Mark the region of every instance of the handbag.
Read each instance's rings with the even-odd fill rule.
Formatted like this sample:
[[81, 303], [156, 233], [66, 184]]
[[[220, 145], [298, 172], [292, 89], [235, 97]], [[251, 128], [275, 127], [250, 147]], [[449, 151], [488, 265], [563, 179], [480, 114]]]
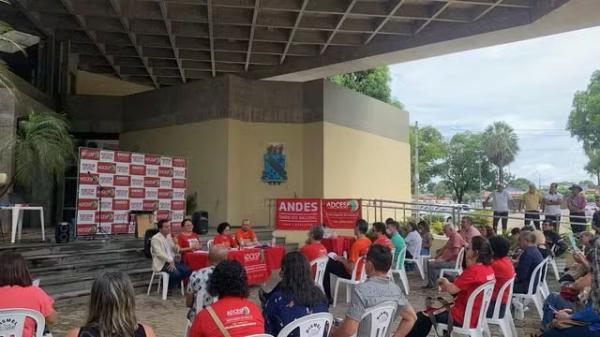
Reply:
[[222, 333], [223, 337], [231, 337], [229, 333], [228, 332], [212, 307], [213, 306], [211, 306], [206, 307], [206, 308], [212, 319], [217, 326], [221, 333]]
[[574, 327], [580, 327], [588, 325], [588, 323], [586, 322], [571, 320], [558, 320], [554, 319], [550, 324], [549, 327], [554, 329], [558, 329], [560, 330], [569, 328]]

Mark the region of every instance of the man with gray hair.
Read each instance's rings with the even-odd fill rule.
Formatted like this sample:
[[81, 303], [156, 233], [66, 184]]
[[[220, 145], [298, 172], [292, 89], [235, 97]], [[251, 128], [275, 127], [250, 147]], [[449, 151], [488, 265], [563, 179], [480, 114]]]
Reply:
[[193, 272], [190, 276], [186, 296], [186, 306], [191, 308], [190, 309], [187, 315], [189, 320], [193, 321], [197, 313], [214, 302], [217, 298], [210, 295], [207, 290], [208, 281], [216, 265], [227, 259], [227, 254], [228, 250], [225, 246], [219, 245], [215, 245], [211, 247], [208, 256], [210, 266]]
[[[528, 290], [530, 280], [533, 275], [534, 268], [543, 260], [541, 253], [536, 244], [536, 236], [534, 232], [528, 230], [524, 230], [520, 232], [519, 241], [519, 246], [523, 251], [519, 258], [517, 265], [515, 269], [516, 274], [513, 289], [514, 293], [526, 294]], [[534, 286], [534, 289], [537, 289], [537, 282]]]
[[321, 243], [324, 233], [324, 228], [320, 225], [316, 225], [311, 228], [308, 234], [308, 238], [305, 245], [299, 250], [306, 258], [310, 262], [316, 259], [327, 255], [327, 250]]
[[448, 238], [448, 240], [444, 246], [436, 252], [435, 259], [429, 260], [427, 266], [427, 271], [428, 275], [427, 284], [422, 287], [423, 289], [434, 288], [441, 269], [448, 268], [454, 268], [460, 250], [468, 244], [466, 243], [459, 233], [457, 233], [452, 225], [448, 224], [443, 226], [444, 233]]
[[492, 225], [495, 233], [497, 233], [497, 229], [499, 220], [502, 219], [502, 231], [504, 234], [507, 230], [507, 228], [509, 209], [509, 204], [511, 197], [509, 193], [504, 189], [506, 187], [501, 182], [497, 182], [497, 190], [490, 193], [484, 201], [483, 204], [484, 207], [488, 206], [490, 198], [492, 199], [491, 203], [493, 212], [493, 221]]

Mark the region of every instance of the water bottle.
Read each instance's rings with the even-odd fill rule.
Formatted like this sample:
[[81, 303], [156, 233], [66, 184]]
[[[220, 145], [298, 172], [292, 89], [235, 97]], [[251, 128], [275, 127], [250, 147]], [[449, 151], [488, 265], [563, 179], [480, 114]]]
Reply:
[[271, 247], [274, 247], [276, 244], [276, 237], [273, 236], [271, 240]]

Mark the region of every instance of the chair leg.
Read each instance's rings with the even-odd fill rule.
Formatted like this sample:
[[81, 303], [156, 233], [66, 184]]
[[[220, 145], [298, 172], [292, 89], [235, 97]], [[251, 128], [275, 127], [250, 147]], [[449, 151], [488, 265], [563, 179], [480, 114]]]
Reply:
[[509, 325], [512, 332], [512, 336], [514, 337], [518, 337], [518, 336], [515, 323], [511, 313], [509, 312], [511, 311], [507, 311]]
[[418, 270], [420, 275], [423, 280], [425, 279], [423, 267], [423, 260], [419, 258], [416, 263]]
[[550, 264], [551, 264], [554, 274], [555, 277], [557, 281], [559, 280], [560, 276], [559, 277], [559, 272], [557, 264], [555, 260], [556, 259], [552, 259]]
[[167, 273], [163, 273], [162, 276], [163, 283], [162, 288], [162, 300], [166, 300], [167, 298], [168, 289], [169, 285], [169, 276]]
[[346, 284], [346, 303], [348, 304], [350, 303], [351, 287], [349, 284]]
[[185, 296], [184, 289], [184, 284], [183, 280], [181, 280], [180, 285], [181, 291], [181, 295], [184, 296]]
[[153, 282], [155, 274], [154, 273], [153, 271], [152, 273], [150, 283], [149, 283], [147, 291], [147, 296], [149, 296]]
[[336, 280], [335, 288], [334, 290], [333, 307], [335, 308], [337, 303], [338, 295], [339, 286], [340, 284], [338, 280]]
[[540, 319], [544, 318], [543, 317], [543, 301], [540, 296], [541, 295], [536, 294], [534, 297], [533, 301], [539, 315]]
[[500, 323], [499, 326], [503, 336], [506, 337], [518, 337], [512, 335], [512, 331], [509, 326], [509, 322], [506, 320], [506, 316]]

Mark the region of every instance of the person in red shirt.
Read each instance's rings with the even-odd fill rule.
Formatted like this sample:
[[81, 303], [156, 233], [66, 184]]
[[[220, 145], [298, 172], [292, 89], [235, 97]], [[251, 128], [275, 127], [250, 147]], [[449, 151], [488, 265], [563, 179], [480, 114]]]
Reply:
[[[515, 271], [514, 266], [510, 258], [507, 256], [510, 248], [510, 242], [504, 236], [496, 235], [489, 238], [489, 241], [493, 251], [494, 256], [491, 265], [492, 269], [493, 269], [496, 281], [489, 308], [487, 313], [487, 317], [492, 317], [495, 304], [500, 288], [507, 282], [515, 276]], [[502, 296], [501, 303], [500, 314], [501, 314], [500, 318], [504, 318], [505, 309], [508, 302], [509, 304], [509, 289], [507, 288]]]
[[327, 249], [321, 243], [324, 233], [324, 229], [321, 225], [317, 225], [312, 227], [308, 234], [308, 238], [305, 245], [300, 249], [300, 253], [304, 255], [309, 263], [316, 259], [327, 255]]
[[376, 238], [373, 244], [379, 244], [389, 248], [392, 251], [396, 250], [393, 244], [386, 234], [386, 226], [384, 223], [380, 222], [376, 222], [374, 223], [373, 224], [373, 233], [375, 234]]
[[244, 219], [242, 222], [241, 228], [237, 230], [235, 234], [235, 238], [237, 242], [240, 247], [255, 246], [259, 244], [257, 237], [253, 230], [250, 227], [250, 222], [248, 219]]
[[218, 234], [213, 238], [213, 245], [221, 245], [227, 248], [237, 248], [238, 246], [236, 242], [230, 234], [231, 227], [229, 223], [223, 222], [218, 225], [217, 230]]
[[196, 316], [189, 331], [189, 337], [221, 337], [225, 335], [223, 328], [230, 337], [242, 337], [250, 335], [264, 333], [264, 319], [260, 310], [253, 302], [248, 299], [249, 291], [245, 269], [237, 260], [226, 260], [219, 263], [215, 268], [209, 280], [208, 287], [209, 294], [219, 298], [216, 302], [200, 311]]
[[182, 231], [180, 233], [177, 237], [178, 244], [180, 248], [180, 252], [182, 256], [189, 252], [201, 249], [201, 243], [198, 234], [193, 232], [193, 224], [191, 219], [187, 218], [182, 221], [181, 226]]
[[[450, 314], [453, 318], [454, 326], [462, 326], [465, 317], [464, 316], [468, 299], [475, 289], [484, 284], [495, 279], [494, 275], [494, 271], [490, 265], [492, 261], [493, 255], [491, 246], [488, 240], [480, 236], [472, 237], [471, 245], [466, 249], [466, 267], [463, 272], [452, 282], [445, 278], [438, 279], [438, 284], [441, 290], [455, 296], [454, 300], [454, 304], [449, 311], [444, 310], [435, 314], [435, 321], [441, 323], [447, 323]], [[432, 326], [432, 322], [426, 313], [420, 311], [417, 315], [417, 321], [410, 332], [406, 337], [424, 337], [428, 335]], [[480, 310], [482, 303], [482, 299], [480, 295], [474, 302], [471, 317], [471, 328], [475, 327], [478, 320]]]

